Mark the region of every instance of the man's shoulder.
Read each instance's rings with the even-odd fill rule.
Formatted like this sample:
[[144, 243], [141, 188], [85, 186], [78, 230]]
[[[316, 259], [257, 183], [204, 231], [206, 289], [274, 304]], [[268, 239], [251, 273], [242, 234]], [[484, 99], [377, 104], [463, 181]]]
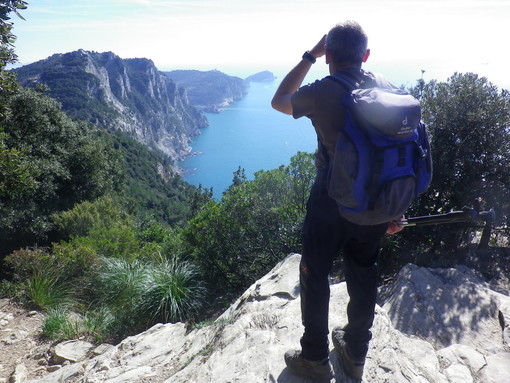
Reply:
[[390, 89], [395, 89], [396, 87], [387, 80], [382, 74], [374, 72], [363, 70], [365, 69], [356, 70], [349, 68], [338, 72], [333, 76], [328, 76], [330, 79], [336, 77], [340, 77], [352, 84], [352, 87], [371, 88], [376, 87]]
[[331, 76], [327, 76], [320, 79], [318, 79], [312, 82], [302, 86], [301, 87], [300, 89], [315, 88], [320, 88], [326, 86], [330, 86], [330, 85], [333, 81], [332, 82]]
[[339, 86], [338, 82], [334, 80], [331, 76], [327, 76], [316, 80], [312, 82], [301, 87], [300, 88], [297, 93], [301, 93], [302, 95], [311, 96], [319, 96], [323, 94], [335, 93], [335, 94], [343, 91], [343, 87]]

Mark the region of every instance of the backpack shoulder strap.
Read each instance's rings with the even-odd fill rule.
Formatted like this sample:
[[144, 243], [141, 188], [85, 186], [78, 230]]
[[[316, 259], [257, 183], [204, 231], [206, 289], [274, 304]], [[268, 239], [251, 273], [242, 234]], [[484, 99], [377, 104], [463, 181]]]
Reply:
[[340, 83], [350, 92], [351, 92], [356, 89], [360, 88], [361, 84], [359, 83], [355, 77], [346, 72], [341, 71], [337, 73], [328, 77]]

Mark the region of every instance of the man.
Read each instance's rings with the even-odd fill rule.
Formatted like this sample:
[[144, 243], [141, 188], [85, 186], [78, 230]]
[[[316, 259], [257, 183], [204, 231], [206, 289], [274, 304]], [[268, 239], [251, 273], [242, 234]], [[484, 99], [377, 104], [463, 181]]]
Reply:
[[[337, 136], [344, 123], [344, 108], [342, 104], [348, 91], [343, 84], [328, 76], [311, 84], [301, 87], [303, 80], [316, 59], [324, 56], [331, 75], [342, 72], [365, 87], [375, 86], [375, 77], [362, 69], [362, 64], [366, 62], [370, 54], [367, 44], [367, 37], [358, 23], [349, 21], [336, 26], [309, 51], [305, 52], [300, 62], [285, 77], [273, 97], [272, 107], [295, 118], [306, 117], [310, 118], [318, 136], [318, 150], [316, 158], [317, 175], [307, 205], [307, 212], [303, 229], [303, 252], [300, 269], [301, 305], [304, 333], [301, 339], [301, 351], [290, 351], [285, 354], [285, 360], [289, 369], [294, 373], [311, 377], [318, 381], [329, 382], [333, 375], [329, 359], [328, 335], [329, 289], [329, 276], [335, 256], [343, 249], [346, 282], [350, 300], [347, 307], [348, 324], [344, 329], [334, 329], [332, 333], [333, 344], [340, 353], [346, 374], [359, 381], [362, 377], [364, 364], [371, 335], [370, 329], [373, 323], [377, 293], [376, 272], [380, 240], [384, 234], [397, 232], [401, 229], [394, 223], [365, 226], [359, 226], [348, 221], [341, 216], [335, 201], [328, 196], [326, 184], [329, 161], [333, 158]], [[379, 78], [378, 84], [390, 88], [390, 84]]]

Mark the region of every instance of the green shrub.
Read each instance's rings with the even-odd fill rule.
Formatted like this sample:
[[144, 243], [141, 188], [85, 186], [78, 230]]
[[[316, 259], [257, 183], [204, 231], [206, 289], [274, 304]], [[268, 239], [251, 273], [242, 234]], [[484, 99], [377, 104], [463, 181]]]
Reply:
[[87, 236], [76, 237], [71, 239], [70, 243], [72, 247], [78, 248], [81, 247], [103, 257], [108, 257], [134, 259], [138, 257], [140, 250], [140, 242], [137, 237], [135, 230], [132, 226], [121, 226], [106, 228], [95, 228], [91, 229]]
[[149, 266], [143, 299], [143, 306], [144, 310], [156, 319], [166, 322], [173, 322], [185, 320], [197, 313], [203, 301], [204, 290], [199, 282], [197, 269], [191, 263], [179, 261], [177, 257], [173, 257]]
[[83, 283], [90, 271], [97, 263], [97, 255], [86, 248], [73, 248], [67, 243], [57, 243], [51, 250], [46, 248], [26, 249], [17, 250], [5, 259], [5, 263], [12, 268], [13, 272], [12, 284], [17, 292], [16, 296], [39, 308], [44, 309], [58, 305], [58, 299], [62, 299], [67, 306], [71, 301], [82, 297], [84, 292]]
[[69, 322], [68, 311], [61, 307], [56, 307], [49, 310], [44, 320], [42, 327], [42, 332], [43, 336], [52, 340], [60, 340], [69, 339], [64, 336], [64, 333], [69, 333], [69, 329], [72, 327]]
[[76, 205], [70, 210], [53, 215], [54, 223], [60, 232], [66, 237], [79, 236], [85, 236], [93, 229], [109, 228], [116, 227], [122, 227], [131, 224], [131, 219], [111, 197], [106, 196], [90, 202], [86, 201]]
[[184, 253], [199, 265], [212, 291], [217, 295], [232, 295], [240, 293], [257, 279], [263, 276], [279, 261], [290, 253], [301, 251], [301, 229], [305, 214], [307, 197], [315, 176], [313, 155], [300, 152], [291, 158], [291, 164], [273, 170], [256, 172], [253, 180], [247, 182], [241, 169], [234, 173], [233, 184], [218, 202], [213, 201], [204, 206], [180, 233]]
[[7, 280], [1, 280], [0, 283], [0, 298], [11, 298], [19, 296], [20, 292], [20, 288], [19, 285]]
[[28, 279], [25, 291], [25, 298], [27, 299], [28, 303], [42, 310], [46, 311], [52, 308], [66, 306], [72, 303], [72, 290], [68, 283], [52, 273], [46, 271], [35, 274]]
[[111, 322], [113, 318], [108, 309], [102, 308], [91, 311], [87, 311], [82, 315], [70, 311], [64, 307], [56, 307], [48, 310], [42, 326], [42, 335], [48, 339], [61, 341], [71, 339], [84, 338], [97, 343], [101, 343], [110, 340], [110, 332]]
[[97, 280], [95, 285], [96, 293], [98, 294], [99, 302], [115, 308], [115, 312], [131, 313], [137, 310], [142, 293], [144, 282], [146, 278], [146, 265], [137, 260], [129, 261], [125, 259], [115, 258], [103, 258], [101, 267], [97, 274]]
[[159, 321], [167, 322], [184, 321], [189, 319], [199, 308], [203, 299], [203, 291], [195, 268], [186, 261], [180, 261], [176, 258], [166, 259], [161, 257], [159, 261], [145, 262], [138, 260], [131, 261], [117, 258], [104, 258], [94, 280], [94, 290], [97, 298], [94, 304], [107, 310], [112, 317], [110, 330], [112, 335], [123, 336], [142, 330]]
[[18, 280], [23, 281], [36, 273], [40, 270], [48, 268], [52, 268], [51, 259], [47, 248], [38, 248], [28, 249], [15, 250], [13, 253], [6, 257], [4, 261], [8, 266], [14, 270], [14, 273]]
[[97, 343], [103, 343], [106, 341], [110, 340], [111, 336], [110, 332], [111, 330], [111, 325], [114, 319], [113, 315], [107, 307], [100, 307], [92, 311], [87, 311], [84, 315], [82, 324], [85, 332], [91, 339]]

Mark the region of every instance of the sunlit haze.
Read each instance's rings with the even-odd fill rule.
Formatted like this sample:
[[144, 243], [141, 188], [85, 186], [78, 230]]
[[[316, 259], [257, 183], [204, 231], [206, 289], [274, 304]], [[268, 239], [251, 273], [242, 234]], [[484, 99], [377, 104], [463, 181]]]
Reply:
[[[16, 49], [21, 65], [43, 59], [55, 53], [62, 53], [82, 49], [100, 52], [111, 51], [123, 58], [144, 57], [151, 59], [160, 70], [181, 69], [220, 70], [228, 74], [243, 76], [267, 69], [279, 74], [296, 64], [304, 51], [310, 48], [337, 22], [349, 19], [358, 21], [367, 32], [372, 53], [367, 69], [385, 73], [395, 81], [413, 81], [421, 76], [421, 69], [425, 70], [425, 79], [444, 80], [455, 72], [473, 72], [483, 75], [500, 87], [510, 88], [507, 69], [510, 53], [506, 50], [510, 17], [510, 1], [504, 0], [341, 0], [149, 0], [29, 0], [29, 8], [21, 13], [27, 21], [13, 18], [15, 25], [14, 32], [18, 37]], [[314, 67], [316, 76], [325, 74], [327, 67], [319, 64]]]

